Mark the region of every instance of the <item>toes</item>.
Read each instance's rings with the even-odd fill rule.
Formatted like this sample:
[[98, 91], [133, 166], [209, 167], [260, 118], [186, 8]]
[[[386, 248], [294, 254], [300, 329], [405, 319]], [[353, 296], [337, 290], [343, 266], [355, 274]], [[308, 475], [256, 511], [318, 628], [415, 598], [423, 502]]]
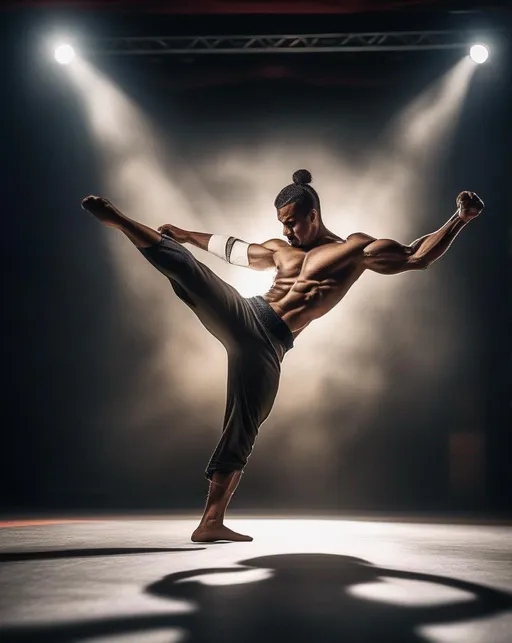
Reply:
[[81, 204], [83, 208], [90, 208], [95, 206], [93, 205], [97, 205], [101, 201], [100, 197], [89, 195], [82, 200]]
[[84, 209], [91, 210], [103, 210], [111, 206], [110, 202], [106, 199], [102, 197], [91, 195], [89, 195], [82, 200], [81, 204]]

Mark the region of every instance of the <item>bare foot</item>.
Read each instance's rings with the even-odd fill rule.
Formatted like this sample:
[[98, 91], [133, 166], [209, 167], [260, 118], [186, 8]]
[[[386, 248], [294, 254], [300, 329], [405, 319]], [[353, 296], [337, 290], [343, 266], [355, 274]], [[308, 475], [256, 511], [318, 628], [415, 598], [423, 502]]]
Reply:
[[253, 540], [251, 536], [240, 534], [222, 525], [214, 526], [200, 526], [192, 533], [191, 540], [194, 542], [211, 542], [220, 541], [249, 542]]
[[99, 220], [107, 226], [118, 227], [120, 223], [124, 218], [123, 216], [111, 202], [101, 197], [91, 195], [83, 199], [81, 204], [82, 208], [94, 215]]

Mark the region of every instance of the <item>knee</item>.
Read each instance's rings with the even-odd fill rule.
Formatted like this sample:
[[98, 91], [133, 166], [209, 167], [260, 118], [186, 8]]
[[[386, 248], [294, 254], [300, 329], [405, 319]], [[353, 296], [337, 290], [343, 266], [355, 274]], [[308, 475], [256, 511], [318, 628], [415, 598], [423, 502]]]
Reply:
[[185, 275], [193, 271], [196, 260], [189, 251], [174, 240], [163, 237], [160, 243], [147, 249], [147, 251], [154, 263], [170, 276]]

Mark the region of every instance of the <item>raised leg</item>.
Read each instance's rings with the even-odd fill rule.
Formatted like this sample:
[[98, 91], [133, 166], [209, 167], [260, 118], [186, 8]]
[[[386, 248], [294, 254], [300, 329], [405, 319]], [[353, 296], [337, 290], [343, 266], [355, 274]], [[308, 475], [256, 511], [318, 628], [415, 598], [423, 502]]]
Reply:
[[251, 536], [240, 534], [223, 525], [226, 509], [239, 483], [242, 473], [241, 471], [233, 471], [228, 473], [215, 472], [211, 478], [208, 496], [204, 513], [199, 525], [190, 538], [194, 542], [212, 542], [222, 540], [241, 542], [248, 542], [254, 540]]
[[205, 327], [224, 344], [232, 338], [232, 329], [244, 321], [244, 311], [239, 302], [243, 299], [235, 289], [221, 279], [206, 266], [197, 260], [190, 251], [180, 243], [159, 233], [151, 228], [127, 217], [107, 199], [95, 196], [89, 196], [82, 201], [82, 207], [89, 212], [105, 225], [119, 229], [128, 237], [150, 263], [169, 279], [175, 292], [196, 314]]
[[146, 248], [160, 242], [162, 238], [160, 233], [145, 225], [130, 219], [123, 214], [109, 201], [101, 197], [93, 196], [89, 196], [82, 200], [82, 207], [93, 215], [106, 226], [113, 227], [120, 230], [139, 248]]

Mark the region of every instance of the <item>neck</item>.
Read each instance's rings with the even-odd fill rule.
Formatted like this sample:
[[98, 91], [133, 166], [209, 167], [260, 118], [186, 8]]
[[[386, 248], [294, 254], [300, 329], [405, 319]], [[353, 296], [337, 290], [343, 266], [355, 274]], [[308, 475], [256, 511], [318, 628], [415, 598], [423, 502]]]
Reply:
[[322, 222], [313, 240], [308, 244], [307, 249], [331, 243], [341, 239], [336, 235], [328, 230]]

